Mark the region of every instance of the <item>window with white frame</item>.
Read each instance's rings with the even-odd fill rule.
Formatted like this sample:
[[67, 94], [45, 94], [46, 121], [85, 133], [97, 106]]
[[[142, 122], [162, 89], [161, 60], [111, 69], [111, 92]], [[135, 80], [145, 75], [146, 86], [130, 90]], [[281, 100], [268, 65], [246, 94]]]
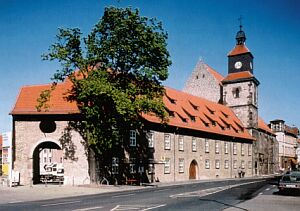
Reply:
[[218, 154], [219, 154], [220, 150], [219, 143], [217, 140], [215, 143], [215, 153]]
[[205, 168], [208, 169], [210, 168], [210, 162], [207, 158], [205, 161]]
[[252, 167], [252, 161], [248, 161], [248, 168], [251, 169]]
[[130, 130], [130, 146], [136, 146], [136, 131], [134, 130]]
[[220, 160], [215, 160], [215, 167], [216, 169], [220, 169]]
[[147, 135], [148, 142], [148, 146], [149, 148], [153, 148], [154, 146], [154, 133], [152, 132], [148, 132]]
[[209, 151], [209, 142], [206, 138], [205, 140], [205, 152], [208, 153]]
[[228, 142], [224, 142], [224, 153], [227, 154], [228, 154], [229, 150], [228, 152]]
[[252, 145], [250, 144], [248, 144], [248, 156], [251, 156], [252, 154]]
[[237, 160], [234, 160], [233, 163], [233, 168], [236, 169], [237, 169]]
[[229, 160], [225, 160], [225, 163], [224, 168], [227, 169], [229, 168]]
[[241, 168], [244, 169], [245, 169], [245, 161], [243, 159], [241, 162]]
[[118, 174], [119, 166], [119, 158], [117, 157], [113, 157], [112, 160], [112, 174]]
[[236, 155], [237, 153], [237, 144], [235, 143], [233, 143], [233, 154]]
[[171, 139], [170, 134], [165, 134], [164, 137], [164, 146], [165, 150], [170, 150], [171, 148]]
[[132, 173], [136, 173], [136, 158], [130, 158], [130, 165], [129, 163], [130, 173], [134, 174]]
[[197, 145], [196, 138], [194, 137], [192, 137], [192, 151], [195, 152], [197, 151]]
[[184, 159], [183, 158], [179, 158], [179, 173], [183, 173], [184, 171]]
[[164, 173], [166, 174], [170, 174], [170, 158], [165, 158], [164, 167]]
[[179, 136], [178, 141], [178, 147], [179, 151], [184, 151], [184, 140], [183, 136]]
[[245, 147], [243, 143], [241, 145], [241, 155], [244, 156], [245, 152], [245, 148], [244, 150]]

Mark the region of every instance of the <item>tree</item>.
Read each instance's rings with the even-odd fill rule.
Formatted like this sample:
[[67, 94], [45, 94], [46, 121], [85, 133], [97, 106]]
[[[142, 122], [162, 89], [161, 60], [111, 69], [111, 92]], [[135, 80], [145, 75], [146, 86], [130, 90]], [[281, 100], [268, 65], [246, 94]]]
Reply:
[[56, 42], [50, 48], [48, 53], [42, 56], [46, 60], [57, 60], [61, 65], [61, 69], [54, 74], [52, 88], [43, 92], [38, 100], [40, 104], [36, 107], [40, 110], [47, 107], [46, 103], [57, 82], [68, 80], [72, 81], [73, 89], [66, 98], [71, 101], [76, 101], [83, 120], [72, 124], [73, 128], [81, 132], [90, 147], [98, 154], [102, 154], [113, 146], [115, 142], [119, 143], [130, 128], [142, 128], [141, 114], [152, 112], [165, 121], [166, 114], [162, 99], [164, 92], [162, 82], [168, 78], [168, 68], [171, 63], [167, 46], [167, 33], [163, 30], [161, 22], [140, 16], [138, 9], [109, 7], [104, 9], [104, 15], [95, 26], [87, 37], [82, 39], [82, 34], [78, 28], [72, 29], [59, 29]]

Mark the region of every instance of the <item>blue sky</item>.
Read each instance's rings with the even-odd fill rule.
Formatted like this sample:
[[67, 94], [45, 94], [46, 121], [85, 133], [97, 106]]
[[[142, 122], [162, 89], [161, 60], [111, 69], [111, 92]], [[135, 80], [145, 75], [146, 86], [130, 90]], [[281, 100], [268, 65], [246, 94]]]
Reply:
[[259, 87], [259, 114], [266, 122], [278, 118], [283, 119], [290, 125], [300, 126], [300, 73], [300, 1], [294, 0], [229, 0], [225, 1], [215, 0], [182, 0], [90, 0], [86, 1], [78, 0], [0, 0], [0, 88], [0, 132], [11, 130], [11, 118], [8, 114], [14, 105], [20, 87], [24, 85], [41, 84], [49, 82], [52, 75], [58, 67], [56, 63], [41, 60], [41, 56], [55, 40], [58, 27], [79, 27], [86, 36], [102, 15], [104, 7], [112, 5], [121, 7], [130, 6], [140, 9], [141, 16], [154, 17], [163, 22], [163, 27], [169, 33], [168, 46], [173, 64], [170, 69], [170, 76], [164, 84], [180, 90], [200, 58], [224, 76], [227, 74], [227, 54], [235, 45], [235, 35], [239, 28], [238, 18], [243, 15], [243, 27], [247, 37], [246, 44], [254, 56], [254, 74], [261, 83]]

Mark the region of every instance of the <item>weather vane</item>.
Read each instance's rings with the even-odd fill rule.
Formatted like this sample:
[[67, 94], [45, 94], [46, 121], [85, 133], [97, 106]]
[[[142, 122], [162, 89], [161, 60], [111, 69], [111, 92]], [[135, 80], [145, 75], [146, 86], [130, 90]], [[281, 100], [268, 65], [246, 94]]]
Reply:
[[242, 20], [243, 18], [241, 14], [240, 17], [238, 19], [240, 23], [240, 31], [242, 31]]

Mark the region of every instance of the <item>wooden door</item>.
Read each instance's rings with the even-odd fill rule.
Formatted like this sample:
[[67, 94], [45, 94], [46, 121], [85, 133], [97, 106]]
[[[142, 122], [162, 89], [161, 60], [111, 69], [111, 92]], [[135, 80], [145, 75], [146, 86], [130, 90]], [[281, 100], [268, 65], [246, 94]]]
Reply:
[[194, 161], [192, 161], [190, 165], [189, 172], [189, 179], [196, 179], [196, 175], [197, 169], [196, 171], [197, 165], [198, 164]]

